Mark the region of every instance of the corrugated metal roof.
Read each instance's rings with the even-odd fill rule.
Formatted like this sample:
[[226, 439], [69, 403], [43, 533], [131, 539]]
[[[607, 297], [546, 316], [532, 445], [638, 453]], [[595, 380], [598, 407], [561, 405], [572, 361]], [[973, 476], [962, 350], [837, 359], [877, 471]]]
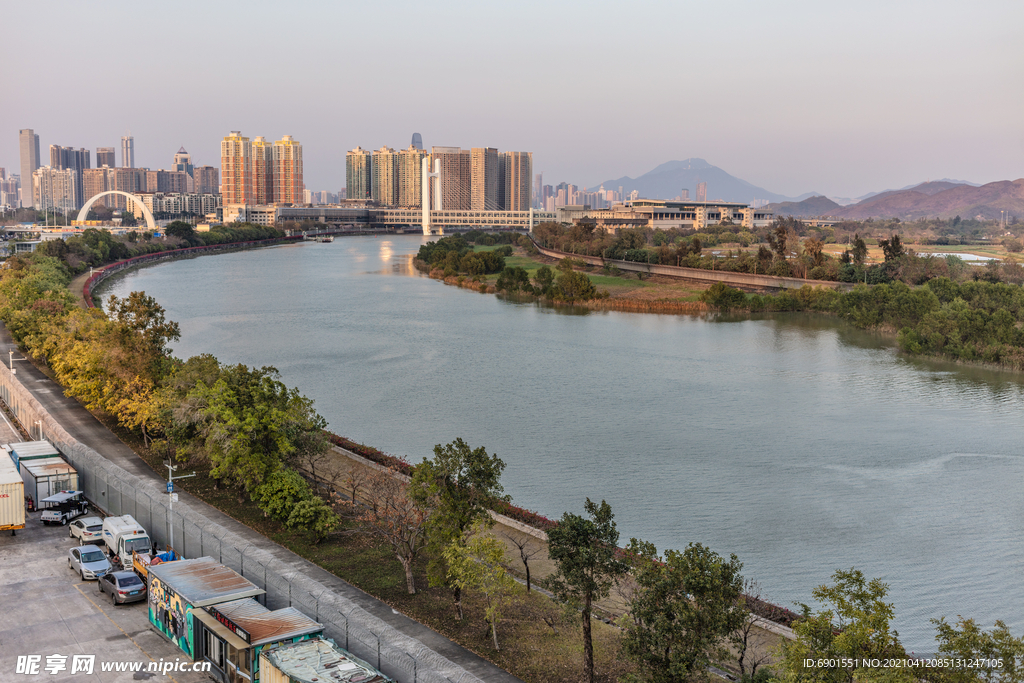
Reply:
[[255, 645], [320, 632], [324, 627], [293, 607], [289, 607], [271, 611], [253, 599], [249, 598], [214, 605], [216, 610], [249, 633], [251, 645]]
[[292, 644], [286, 644], [262, 652], [260, 656], [265, 658], [282, 673], [304, 683], [331, 681], [343, 683], [383, 683], [391, 680], [373, 669], [370, 665], [337, 646], [333, 641], [323, 638], [315, 638]]
[[149, 573], [159, 579], [193, 606], [198, 607], [255, 596], [265, 592], [233, 570], [210, 557], [204, 557], [150, 565]]
[[76, 472], [74, 467], [59, 457], [48, 457], [50, 458], [36, 459], [25, 461], [21, 461], [21, 467], [28, 470], [31, 474], [37, 477], [74, 472]]
[[23, 480], [12, 460], [4, 454], [0, 453], [0, 484], [22, 483]]
[[32, 459], [45, 457], [60, 456], [59, 452], [49, 441], [36, 441], [22, 442], [9, 444], [9, 448], [15, 453], [20, 460]]

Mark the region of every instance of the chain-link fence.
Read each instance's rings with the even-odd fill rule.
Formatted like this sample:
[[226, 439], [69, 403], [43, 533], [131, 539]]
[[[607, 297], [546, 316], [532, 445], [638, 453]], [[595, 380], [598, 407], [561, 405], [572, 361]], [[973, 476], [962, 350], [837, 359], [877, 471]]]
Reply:
[[292, 606], [324, 625], [324, 633], [344, 648], [400, 682], [425, 683], [468, 683], [481, 680], [417, 640], [397, 630], [344, 595], [338, 593], [314, 577], [319, 574], [319, 569], [299, 557], [285, 563], [268, 551], [206, 517], [199, 508], [183, 500], [172, 505], [158, 481], [133, 475], [70, 436], [12, 376], [9, 370], [0, 366], [0, 396], [24, 427], [35, 425], [78, 471], [80, 485], [87, 498], [110, 515], [130, 514], [147, 529], [156, 547], [171, 545], [185, 558], [209, 556], [236, 571], [267, 592], [260, 598], [270, 610]]

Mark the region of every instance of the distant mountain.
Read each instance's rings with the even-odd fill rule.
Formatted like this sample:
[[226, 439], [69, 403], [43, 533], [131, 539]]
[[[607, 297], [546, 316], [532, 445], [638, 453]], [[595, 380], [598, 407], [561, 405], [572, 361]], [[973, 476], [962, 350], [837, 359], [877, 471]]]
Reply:
[[[979, 184], [966, 181], [945, 178], [937, 181], [929, 181], [915, 185], [909, 185], [902, 188], [886, 190], [879, 192], [871, 192], [855, 198], [835, 197], [829, 197], [834, 201], [843, 206], [859, 203], [872, 197], [882, 194], [890, 193], [919, 188], [928, 188], [935, 187], [936, 192], [957, 185], [967, 185], [975, 187], [981, 186]], [[934, 192], [923, 190], [927, 194], [933, 194]]]
[[698, 182], [707, 182], [707, 199], [752, 203], [756, 200], [776, 202], [799, 201], [818, 193], [808, 193], [795, 198], [779, 195], [735, 177], [702, 159], [691, 158], [684, 160], [664, 163], [638, 178], [624, 177], [608, 180], [601, 184], [606, 189], [617, 190], [621, 186], [626, 195], [636, 189], [641, 198], [656, 199], [672, 199], [680, 196], [683, 189], [689, 190], [690, 199], [695, 199]]
[[824, 196], [814, 196], [799, 202], [783, 202], [770, 204], [763, 208], [771, 211], [777, 216], [791, 216], [799, 218], [805, 218], [834, 215], [837, 209], [842, 208], [840, 204]]
[[952, 218], [957, 215], [967, 218], [999, 219], [1002, 211], [1006, 211], [1012, 216], [1024, 217], [1024, 178], [1013, 181], [1000, 181], [978, 186], [947, 181], [927, 182], [907, 190], [883, 192], [856, 204], [840, 207], [830, 213], [836, 217], [860, 220], [871, 218], [899, 218], [903, 220], [913, 220], [921, 218]]

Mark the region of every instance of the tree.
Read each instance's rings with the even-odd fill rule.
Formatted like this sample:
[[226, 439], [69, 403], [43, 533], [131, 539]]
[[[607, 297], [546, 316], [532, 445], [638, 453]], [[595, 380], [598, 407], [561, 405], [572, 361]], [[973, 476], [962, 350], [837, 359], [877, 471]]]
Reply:
[[565, 511], [557, 527], [548, 531], [548, 555], [556, 564], [556, 572], [551, 578], [551, 588], [558, 598], [580, 609], [583, 629], [585, 678], [590, 683], [594, 682], [594, 663], [591, 624], [593, 603], [609, 595], [610, 589], [616, 578], [624, 574], [627, 567], [617, 556], [618, 533], [611, 508], [605, 501], [595, 505], [588, 497], [584, 507], [590, 519]]
[[855, 233], [852, 245], [851, 256], [852, 260], [855, 265], [860, 266], [864, 264], [868, 253], [866, 242]]
[[742, 679], [757, 679], [758, 670], [771, 662], [774, 639], [761, 628], [756, 627], [757, 618], [775, 620], [783, 613], [783, 609], [770, 603], [762, 597], [760, 586], [755, 580], [748, 579], [744, 583], [744, 587], [741, 602], [745, 617], [742, 623], [735, 631], [732, 638], [736, 649], [736, 656]]
[[517, 549], [520, 559], [524, 565], [525, 575], [525, 585], [527, 594], [531, 591], [531, 572], [529, 562], [533, 557], [540, 553], [543, 548], [531, 535], [514, 529], [508, 528], [501, 531], [501, 535], [511, 543]]
[[939, 644], [939, 655], [967, 660], [982, 660], [983, 665], [969, 668], [962, 667], [936, 670], [924, 677], [928, 680], [946, 683], [1021, 683], [1024, 679], [1024, 637], [1014, 638], [1003, 621], [996, 621], [992, 631], [986, 632], [979, 627], [974, 620], [958, 617], [955, 626], [947, 623], [945, 619], [931, 620], [937, 630], [936, 639]]
[[[866, 581], [862, 572], [852, 569], [835, 571], [832, 585], [820, 585], [812, 591], [812, 596], [825, 607], [815, 615], [807, 605], [802, 605], [802, 618], [793, 625], [797, 640], [783, 642], [781, 648], [782, 660], [778, 664], [780, 680], [787, 681], [815, 680], [827, 683], [849, 683], [853, 681], [883, 679], [889, 681], [910, 683], [914, 678], [914, 670], [908, 668], [880, 669], [860, 666], [865, 659], [901, 658], [907, 656], [896, 634], [889, 626], [894, 614], [892, 604], [884, 601], [889, 587], [879, 579]], [[808, 669], [803, 664], [805, 659], [823, 659], [832, 662], [832, 666]]]
[[514, 293], [530, 289], [529, 277], [527, 271], [521, 267], [506, 266], [499, 275], [495, 284], [495, 288], [499, 291], [506, 291]]
[[906, 250], [898, 234], [892, 234], [890, 238], [879, 240], [879, 244], [883, 251], [885, 261], [888, 262], [897, 260], [906, 254]]
[[542, 266], [534, 273], [534, 280], [539, 288], [543, 291], [549, 288], [554, 281], [555, 275], [551, 268], [547, 266]]
[[472, 450], [461, 438], [447, 444], [434, 446], [434, 460], [425, 459], [415, 468], [410, 485], [410, 497], [423, 507], [431, 509], [426, 528], [431, 561], [428, 565], [428, 580], [432, 586], [447, 585], [451, 587], [460, 618], [462, 617], [461, 588], [449, 582], [444, 550], [453, 542], [463, 542], [467, 531], [476, 521], [491, 522], [484, 503], [493, 498], [507, 499], [499, 480], [506, 464], [496, 455], [489, 455], [483, 446]]
[[312, 497], [309, 485], [303, 477], [293, 469], [283, 467], [276, 470], [267, 477], [265, 481], [254, 489], [252, 498], [263, 511], [265, 516], [271, 516], [282, 521], [288, 521], [295, 507], [299, 503]]
[[629, 625], [625, 629], [623, 651], [640, 666], [651, 682], [666, 683], [685, 680], [706, 679], [707, 666], [728, 656], [726, 645], [732, 635], [745, 621], [747, 614], [737, 606], [744, 586], [740, 572], [742, 565], [734, 554], [728, 561], [704, 546], [692, 543], [682, 552], [667, 549], [664, 559], [657, 557], [654, 545], [633, 538], [628, 549], [633, 559], [637, 591], [630, 605]]
[[559, 293], [559, 297], [568, 302], [589, 300], [597, 297], [597, 290], [587, 275], [580, 272], [569, 270], [558, 276], [556, 282], [556, 287]]
[[195, 233], [194, 227], [190, 223], [182, 221], [174, 221], [166, 226], [164, 230], [166, 235], [183, 239], [191, 243]]
[[426, 541], [426, 528], [428, 512], [409, 496], [406, 487], [399, 474], [393, 467], [383, 470], [375, 470], [369, 475], [367, 483], [367, 506], [357, 514], [356, 519], [364, 531], [388, 544], [404, 569], [409, 594], [416, 594], [413, 565]]
[[497, 539], [484, 533], [484, 528], [477, 526], [477, 533], [464, 543], [452, 542], [445, 550], [444, 555], [448, 568], [449, 580], [462, 589], [477, 589], [485, 598], [485, 620], [489, 627], [495, 649], [500, 650], [497, 638], [497, 626], [501, 619], [503, 608], [510, 603], [518, 584], [504, 568], [505, 552], [503, 544]]
[[297, 503], [292, 510], [291, 514], [286, 522], [287, 527], [293, 529], [304, 529], [313, 533], [314, 537], [314, 543], [318, 545], [333, 531], [338, 527], [340, 520], [338, 516], [330, 506], [321, 498], [317, 496], [313, 496]]

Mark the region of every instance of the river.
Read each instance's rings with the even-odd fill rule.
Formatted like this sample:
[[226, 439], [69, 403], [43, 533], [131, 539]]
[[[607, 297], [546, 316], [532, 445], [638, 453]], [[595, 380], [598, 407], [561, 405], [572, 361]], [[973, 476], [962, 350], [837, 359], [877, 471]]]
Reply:
[[798, 314], [736, 318], [555, 310], [443, 285], [418, 274], [409, 264], [423, 237], [341, 237], [332, 244], [306, 243], [176, 261], [143, 268], [104, 285], [103, 294], [143, 290], [156, 297], [183, 331], [174, 353], [183, 358], [208, 351], [226, 363], [276, 366], [284, 382], [314, 399], [333, 431], [416, 462], [456, 436], [496, 453], [508, 464], [502, 481], [516, 503], [556, 519], [567, 509], [581, 514], [585, 497], [610, 502], [624, 541], [639, 536], [664, 549], [700, 542], [725, 555], [736, 553], [767, 598], [777, 603], [812, 602], [811, 590], [840, 568], [855, 567], [890, 584], [896, 627], [909, 651], [934, 652], [933, 617], [972, 617], [988, 628], [1000, 618], [1019, 636], [1024, 628], [1024, 463], [1021, 453], [1024, 383], [1021, 376], [906, 357], [888, 340], [826, 317]]

